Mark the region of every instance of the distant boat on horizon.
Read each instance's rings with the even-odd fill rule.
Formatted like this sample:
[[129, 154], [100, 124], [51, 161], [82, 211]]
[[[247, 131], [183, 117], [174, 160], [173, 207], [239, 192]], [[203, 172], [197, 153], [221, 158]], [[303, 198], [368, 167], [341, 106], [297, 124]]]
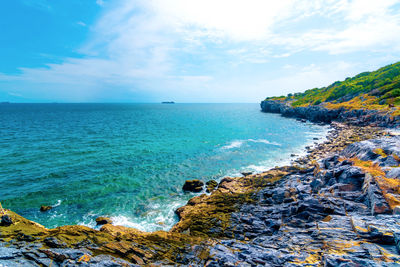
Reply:
[[164, 104], [175, 104], [175, 102], [173, 101], [165, 101], [160, 103]]

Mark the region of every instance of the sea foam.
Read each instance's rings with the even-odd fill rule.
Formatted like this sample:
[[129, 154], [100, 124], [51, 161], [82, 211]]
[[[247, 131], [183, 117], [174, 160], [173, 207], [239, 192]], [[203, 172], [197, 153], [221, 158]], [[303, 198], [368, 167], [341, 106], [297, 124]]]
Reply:
[[276, 142], [271, 142], [265, 139], [248, 139], [246, 140], [235, 140], [230, 142], [229, 144], [222, 147], [220, 148], [224, 150], [225, 150], [237, 148], [240, 148], [243, 144], [251, 142], [254, 143], [261, 143], [269, 145], [280, 146], [282, 145]]

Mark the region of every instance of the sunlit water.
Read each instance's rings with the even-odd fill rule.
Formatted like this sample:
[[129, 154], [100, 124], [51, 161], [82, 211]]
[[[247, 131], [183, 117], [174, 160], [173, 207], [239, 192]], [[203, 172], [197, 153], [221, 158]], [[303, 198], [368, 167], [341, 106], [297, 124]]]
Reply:
[[[82, 224], [94, 227], [94, 219], [101, 215], [111, 216], [117, 224], [149, 231], [168, 229], [177, 221], [174, 211], [177, 207], [184, 205], [194, 194], [184, 194], [181, 189], [185, 180], [196, 178], [203, 180], [218, 179], [228, 175], [240, 175], [241, 171], [260, 171], [289, 162], [291, 153], [302, 153], [305, 146], [313, 142], [313, 137], [324, 137], [328, 128], [281, 117], [276, 114], [261, 113], [259, 104], [40, 104], [0, 104], [0, 200], [4, 207], [9, 208], [26, 217], [49, 227], [71, 224]], [[43, 214], [39, 211], [40, 205], [55, 205], [54, 209]]]

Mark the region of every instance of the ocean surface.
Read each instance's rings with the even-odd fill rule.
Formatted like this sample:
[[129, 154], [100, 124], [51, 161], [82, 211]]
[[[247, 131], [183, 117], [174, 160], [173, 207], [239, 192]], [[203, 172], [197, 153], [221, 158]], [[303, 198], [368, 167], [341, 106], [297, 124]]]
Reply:
[[[186, 179], [219, 180], [225, 176], [240, 175], [241, 171], [260, 171], [289, 162], [291, 153], [304, 153], [304, 146], [314, 143], [313, 137], [324, 137], [329, 128], [308, 123], [303, 123], [275, 114], [262, 113], [258, 104], [0, 104], [0, 201], [4, 207], [12, 210], [47, 227], [53, 227], [70, 224], [79, 224], [95, 227], [96, 216], [111, 216], [117, 224], [149, 231], [170, 229], [177, 220], [174, 210], [188, 201], [195, 194], [182, 192], [182, 186]], [[39, 211], [40, 205], [54, 205], [53, 209], [45, 214]]]

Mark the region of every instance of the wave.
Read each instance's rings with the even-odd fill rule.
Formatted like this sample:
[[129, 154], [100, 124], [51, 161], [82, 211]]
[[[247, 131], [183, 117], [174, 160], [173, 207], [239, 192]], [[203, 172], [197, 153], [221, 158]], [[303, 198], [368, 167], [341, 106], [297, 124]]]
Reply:
[[[180, 207], [184, 205], [187, 201], [187, 199], [179, 199], [175, 200], [171, 199], [169, 201], [163, 202], [157, 202], [149, 204], [149, 211], [144, 214], [146, 215], [135, 217], [124, 214], [114, 215], [109, 216], [112, 221], [113, 221], [113, 225], [119, 226], [123, 226], [136, 229], [140, 231], [151, 232], [157, 231], [161, 230], [168, 231], [176, 224], [178, 220], [175, 214], [175, 210]], [[104, 215], [96, 213], [90, 212], [83, 216], [83, 220], [77, 223], [81, 225], [89, 227], [93, 229], [98, 229], [102, 226], [96, 225], [95, 218]]]
[[248, 139], [249, 142], [260, 143], [268, 144], [269, 145], [280, 146], [282, 145], [276, 142], [271, 142], [265, 139], [255, 139], [257, 140], [252, 139]]
[[226, 150], [234, 148], [239, 148], [244, 144], [248, 142], [257, 143], [261, 143], [269, 145], [280, 146], [282, 145], [276, 142], [272, 142], [265, 139], [248, 139], [246, 140], [235, 140], [233, 141], [229, 144], [222, 147], [221, 149]]
[[229, 145], [223, 146], [222, 149], [227, 149], [238, 148], [242, 146], [244, 142], [239, 140], [235, 140], [237, 141], [232, 141]]
[[60, 206], [62, 202], [62, 200], [57, 200], [57, 203], [51, 206], [54, 208]]
[[118, 225], [127, 227], [131, 227], [137, 229], [141, 231], [152, 232], [160, 230], [169, 231], [177, 222], [177, 218], [175, 215], [175, 210], [179, 207], [183, 206], [186, 201], [180, 201], [182, 200], [175, 201], [171, 199], [169, 202], [163, 203], [152, 203], [153, 209], [148, 212], [145, 216], [136, 217], [134, 218], [123, 215], [111, 216], [114, 225]]

